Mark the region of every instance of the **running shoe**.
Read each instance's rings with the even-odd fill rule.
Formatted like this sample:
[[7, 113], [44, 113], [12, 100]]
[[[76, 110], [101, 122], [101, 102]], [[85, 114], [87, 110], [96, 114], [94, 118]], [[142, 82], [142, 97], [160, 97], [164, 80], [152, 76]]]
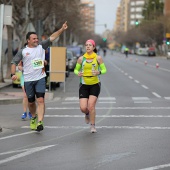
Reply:
[[27, 112], [24, 112], [21, 117], [21, 119], [26, 119], [27, 115]]
[[91, 133], [96, 133], [97, 131], [95, 127], [95, 125], [91, 125]]
[[30, 129], [32, 130], [36, 130], [37, 128], [37, 124], [36, 126], [37, 121], [37, 117], [32, 117], [30, 120]]
[[28, 116], [30, 120], [32, 117], [32, 115], [29, 111]]
[[39, 121], [37, 125], [37, 127], [36, 131], [40, 132], [41, 131], [44, 129], [43, 122], [41, 121]]
[[90, 120], [90, 116], [89, 113], [87, 114], [85, 114], [85, 120], [86, 124], [89, 124]]

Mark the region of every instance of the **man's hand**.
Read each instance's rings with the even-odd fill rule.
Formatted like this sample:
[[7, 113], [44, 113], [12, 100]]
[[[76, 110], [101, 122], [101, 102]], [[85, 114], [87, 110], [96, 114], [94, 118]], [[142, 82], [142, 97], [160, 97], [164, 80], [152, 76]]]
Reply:
[[19, 78], [15, 75], [14, 75], [10, 78], [14, 81]]
[[63, 24], [62, 29], [65, 30], [68, 28], [67, 23], [67, 21]]

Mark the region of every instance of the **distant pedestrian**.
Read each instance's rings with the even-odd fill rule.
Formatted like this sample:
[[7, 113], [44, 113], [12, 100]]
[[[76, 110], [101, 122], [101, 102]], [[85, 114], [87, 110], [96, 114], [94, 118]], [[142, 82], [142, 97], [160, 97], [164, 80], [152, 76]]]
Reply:
[[101, 88], [100, 77], [101, 74], [105, 74], [107, 71], [104, 63], [101, 56], [98, 56], [97, 53], [96, 46], [94, 41], [90, 39], [91, 40], [87, 40], [85, 44], [86, 52], [84, 55], [78, 58], [76, 66], [74, 70], [74, 73], [80, 77], [79, 96], [80, 107], [81, 111], [85, 114], [85, 120], [86, 124], [91, 123], [91, 133], [93, 133], [97, 132], [95, 125], [96, 110], [95, 108], [98, 97], [100, 93]]
[[126, 59], [128, 56], [129, 50], [130, 49], [126, 47], [125, 50]]
[[[32, 116], [30, 123], [30, 128], [33, 130], [41, 131], [44, 129], [43, 122], [45, 111], [45, 103], [44, 101], [46, 84], [45, 81], [46, 74], [44, 70], [44, 65], [48, 64], [45, 60], [45, 50], [50, 46], [51, 42], [55, 40], [60, 34], [68, 28], [67, 23], [66, 21], [62, 26], [62, 28], [55, 32], [47, 39], [39, 43], [37, 34], [34, 32], [28, 32], [26, 36], [27, 44], [25, 47], [18, 51], [18, 52], [13, 59], [11, 63], [11, 74], [12, 80], [16, 80], [18, 78], [15, 74], [16, 69], [16, 65], [22, 60], [23, 64], [24, 84], [25, 89], [28, 99], [28, 103], [29, 111], [31, 112]], [[38, 115], [38, 124], [37, 122], [36, 111]], [[36, 98], [36, 103], [35, 100], [35, 96]], [[37, 106], [36, 104], [37, 101]]]

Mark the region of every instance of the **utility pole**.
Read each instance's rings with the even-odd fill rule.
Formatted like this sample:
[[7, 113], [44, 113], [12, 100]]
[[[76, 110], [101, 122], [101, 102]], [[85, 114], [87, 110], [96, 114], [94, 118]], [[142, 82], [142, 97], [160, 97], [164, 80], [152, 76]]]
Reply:
[[5, 81], [3, 79], [3, 75], [2, 60], [2, 40], [3, 30], [3, 26], [4, 12], [4, 4], [1, 4], [0, 7], [0, 82], [1, 82]]

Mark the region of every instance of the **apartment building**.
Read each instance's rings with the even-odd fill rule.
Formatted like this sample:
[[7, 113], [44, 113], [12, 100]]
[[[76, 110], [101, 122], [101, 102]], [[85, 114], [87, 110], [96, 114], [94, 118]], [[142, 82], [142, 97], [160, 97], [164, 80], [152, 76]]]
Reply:
[[121, 26], [121, 9], [120, 4], [117, 8], [116, 15], [116, 19], [114, 25], [113, 31], [116, 32], [118, 30], [120, 30]]
[[81, 0], [81, 14], [83, 15], [82, 19], [84, 20], [82, 21], [84, 26], [83, 29], [85, 29], [89, 31], [94, 33], [95, 31], [95, 5], [93, 1], [89, 0]]
[[128, 9], [129, 9], [128, 14], [128, 29], [129, 29], [135, 26], [136, 22], [136, 20], [139, 24], [143, 18], [142, 13], [145, 2], [145, 0], [129, 0]]
[[128, 6], [129, 0], [121, 0], [120, 5], [121, 9], [120, 7], [120, 18], [121, 16], [120, 25], [120, 30], [124, 32], [126, 32], [128, 28]]

